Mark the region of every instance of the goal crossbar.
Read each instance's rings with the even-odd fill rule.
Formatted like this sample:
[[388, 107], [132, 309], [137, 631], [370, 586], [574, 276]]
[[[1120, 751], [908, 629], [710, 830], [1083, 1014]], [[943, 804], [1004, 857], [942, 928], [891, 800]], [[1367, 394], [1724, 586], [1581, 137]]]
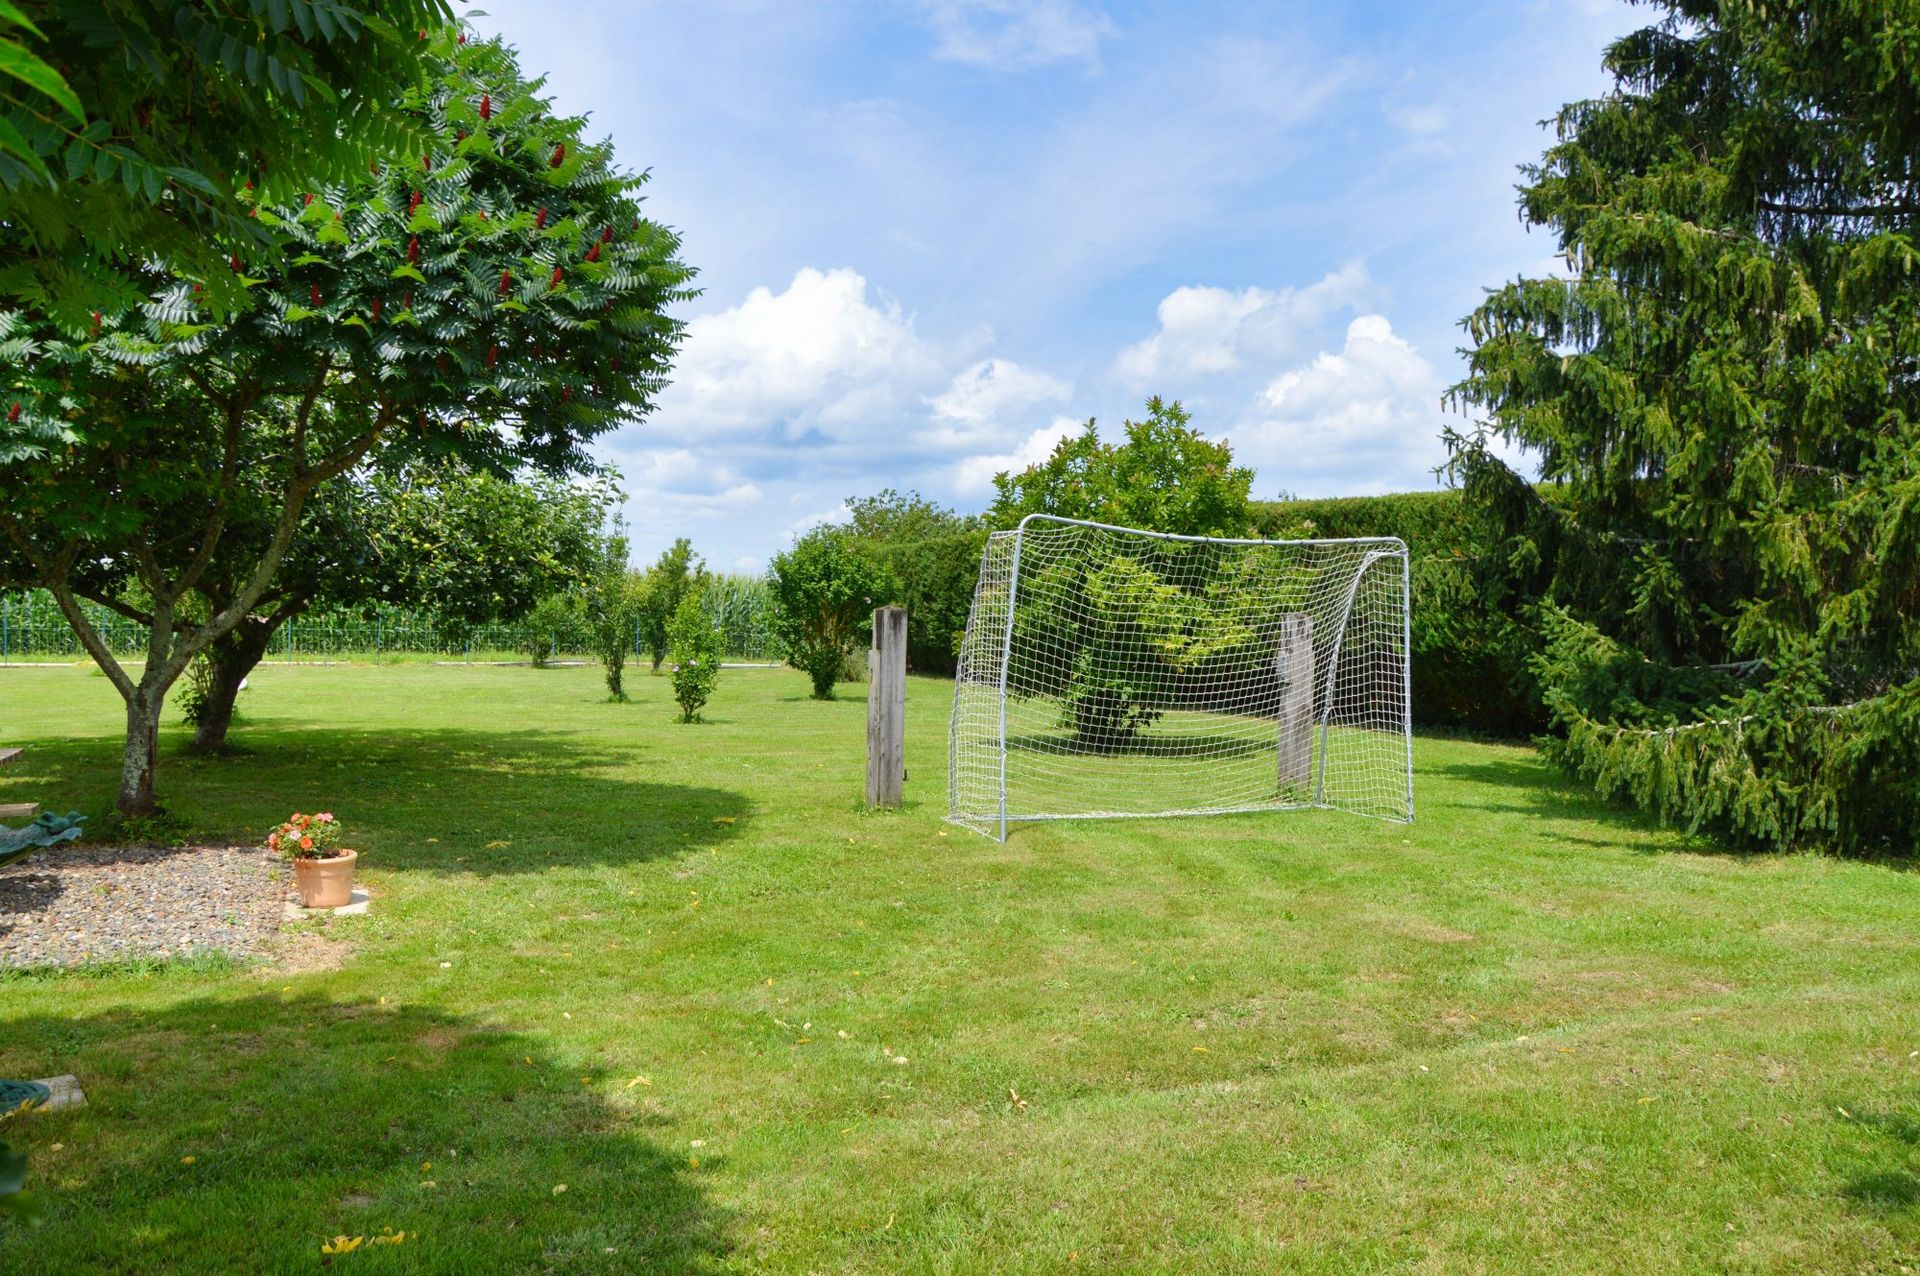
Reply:
[[1392, 537], [1288, 540], [1186, 536], [1045, 515], [1029, 515], [1014, 529], [988, 537], [959, 658], [950, 731], [949, 820], [1003, 840], [1011, 823], [1059, 819], [1170, 816], [1324, 807], [1400, 821], [1412, 820], [1409, 575], [1406, 545]]

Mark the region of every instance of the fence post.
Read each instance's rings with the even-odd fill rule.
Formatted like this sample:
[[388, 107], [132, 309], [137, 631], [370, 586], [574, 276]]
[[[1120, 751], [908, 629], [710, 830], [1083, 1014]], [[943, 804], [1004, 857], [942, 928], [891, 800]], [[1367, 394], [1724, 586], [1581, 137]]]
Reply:
[[905, 776], [904, 743], [904, 709], [907, 635], [907, 612], [902, 608], [887, 605], [874, 611], [872, 645], [869, 656], [868, 747], [866, 799], [871, 806], [899, 807]]
[[1314, 711], [1314, 682], [1313, 615], [1303, 612], [1282, 615], [1275, 664], [1278, 693], [1278, 783], [1283, 797], [1291, 790], [1304, 790], [1312, 778]]

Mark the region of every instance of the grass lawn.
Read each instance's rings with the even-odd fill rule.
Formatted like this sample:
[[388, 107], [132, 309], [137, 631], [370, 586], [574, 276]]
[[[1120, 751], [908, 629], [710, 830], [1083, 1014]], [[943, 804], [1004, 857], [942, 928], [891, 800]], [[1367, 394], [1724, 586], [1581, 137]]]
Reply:
[[[166, 731], [162, 795], [204, 833], [251, 841], [290, 810], [329, 807], [347, 821], [377, 899], [371, 915], [317, 923], [307, 969], [207, 965], [0, 980], [0, 1077], [78, 1073], [92, 1105], [13, 1123], [52, 1217], [38, 1232], [0, 1223], [0, 1272], [314, 1272], [324, 1237], [401, 1229], [407, 1241], [331, 1259], [336, 1271], [1909, 1271], [1920, 1254], [1920, 874], [1812, 857], [1737, 858], [1690, 845], [1566, 787], [1526, 749], [1425, 738], [1416, 743], [1418, 823], [1406, 827], [1327, 812], [1021, 827], [1007, 846], [943, 825], [948, 684], [911, 683], [908, 810], [862, 813], [863, 703], [812, 703], [795, 671], [728, 671], [706, 726], [675, 725], [665, 679], [634, 676], [635, 704], [605, 704], [597, 669], [265, 667], [243, 699], [245, 758], [194, 762]], [[0, 779], [0, 798], [103, 811], [117, 770], [118, 701], [105, 680], [75, 669], [0, 669], [0, 742], [32, 746]]]

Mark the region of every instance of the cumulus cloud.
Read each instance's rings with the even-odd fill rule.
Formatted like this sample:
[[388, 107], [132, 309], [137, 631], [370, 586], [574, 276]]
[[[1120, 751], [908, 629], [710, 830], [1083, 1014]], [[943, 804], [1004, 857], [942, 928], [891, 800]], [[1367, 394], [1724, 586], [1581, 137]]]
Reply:
[[1352, 262], [1305, 287], [1270, 290], [1252, 286], [1237, 292], [1210, 286], [1182, 286], [1166, 296], [1157, 307], [1159, 327], [1152, 335], [1124, 349], [1115, 362], [1115, 372], [1125, 381], [1138, 386], [1161, 379], [1215, 375], [1235, 371], [1248, 362], [1268, 360], [1291, 353], [1303, 336], [1334, 314], [1359, 307], [1374, 289], [1363, 262]]
[[717, 463], [686, 448], [616, 452], [616, 461], [630, 489], [648, 493], [656, 500], [683, 506], [709, 506], [734, 510], [757, 503], [763, 494], [757, 484], [744, 478], [733, 466]]
[[925, 439], [934, 446], [972, 447], [1001, 441], [1024, 425], [1024, 418], [1041, 405], [1065, 401], [1073, 391], [1070, 383], [1049, 374], [1024, 367], [1009, 359], [991, 358], [977, 362], [957, 373], [943, 392], [926, 400], [935, 420]]
[[968, 496], [978, 497], [991, 493], [993, 480], [1000, 472], [1021, 470], [1045, 460], [1062, 440], [1078, 434], [1085, 427], [1084, 423], [1067, 417], [1056, 417], [1048, 425], [1034, 430], [1016, 447], [1005, 453], [975, 455], [962, 459], [952, 468], [951, 481], [956, 491]]
[[1262, 486], [1310, 492], [1330, 486], [1356, 494], [1432, 486], [1431, 470], [1442, 458], [1440, 380], [1431, 364], [1378, 313], [1352, 319], [1340, 350], [1321, 353], [1308, 364], [1277, 376], [1262, 390], [1246, 420], [1230, 434], [1238, 458], [1258, 466]]
[[1097, 62], [1100, 43], [1115, 30], [1103, 13], [1076, 0], [932, 0], [923, 7], [939, 40], [934, 55], [943, 60], [996, 69], [1025, 69], [1064, 61]]
[[816, 430], [833, 436], [912, 402], [918, 390], [939, 377], [940, 362], [895, 301], [870, 295], [866, 278], [850, 268], [823, 270], [810, 267], [800, 269], [782, 292], [758, 287], [736, 306], [690, 320], [673, 379], [650, 426], [679, 439], [761, 431], [777, 426], [792, 438]]

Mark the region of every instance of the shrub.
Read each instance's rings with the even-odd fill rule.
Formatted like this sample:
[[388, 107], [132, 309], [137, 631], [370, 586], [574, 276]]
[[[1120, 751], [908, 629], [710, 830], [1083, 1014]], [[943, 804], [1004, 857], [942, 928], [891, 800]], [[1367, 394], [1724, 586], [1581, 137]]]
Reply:
[[604, 667], [610, 701], [625, 702], [624, 667], [629, 652], [633, 650], [640, 625], [646, 591], [646, 576], [627, 567], [625, 538], [615, 537], [605, 546], [603, 560], [586, 593], [584, 611], [588, 630]]
[[564, 636], [571, 638], [581, 626], [581, 607], [578, 599], [566, 594], [554, 594], [541, 599], [526, 617], [524, 633], [527, 649], [535, 666], [544, 668], [551, 664]]
[[888, 592], [888, 583], [878, 568], [855, 548], [852, 533], [845, 527], [825, 526], [815, 528], [773, 560], [770, 579], [776, 605], [775, 632], [786, 660], [809, 675], [815, 699], [830, 699], [847, 656], [868, 636], [875, 596]]
[[721, 655], [720, 633], [707, 609], [701, 593], [691, 592], [683, 598], [668, 627], [672, 682], [675, 698], [681, 708], [681, 723], [700, 721], [700, 711], [709, 700], [717, 684]]
[[1417, 723], [1505, 736], [1524, 736], [1545, 726], [1546, 716], [1530, 660], [1539, 649], [1539, 636], [1526, 616], [1530, 599], [1491, 605], [1484, 589], [1484, 549], [1490, 537], [1481, 514], [1455, 490], [1377, 496], [1256, 503], [1253, 508], [1255, 534], [1272, 540], [1396, 535], [1408, 545], [1412, 609], [1410, 618], [1413, 712]]
[[645, 574], [645, 587], [639, 596], [639, 626], [643, 643], [651, 658], [651, 670], [657, 674], [668, 654], [670, 643], [669, 629], [686, 595], [705, 593], [708, 576], [703, 559], [691, 550], [690, 541], [682, 536], [674, 542]]

